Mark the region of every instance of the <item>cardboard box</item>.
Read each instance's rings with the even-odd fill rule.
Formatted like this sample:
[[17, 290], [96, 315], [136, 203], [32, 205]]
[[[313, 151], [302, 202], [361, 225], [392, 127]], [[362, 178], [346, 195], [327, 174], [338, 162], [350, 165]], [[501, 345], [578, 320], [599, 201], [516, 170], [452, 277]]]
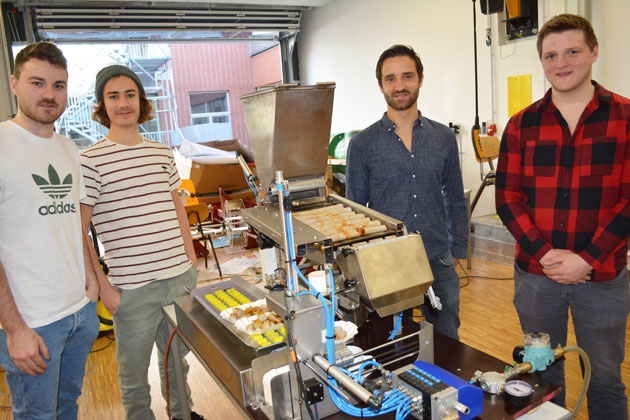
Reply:
[[209, 193], [218, 193], [220, 187], [226, 192], [249, 188], [246, 181], [242, 168], [239, 164], [200, 164], [193, 161], [191, 170], [188, 178], [193, 182], [198, 193], [202, 194]]
[[[214, 163], [210, 164], [197, 162], [194, 158], [188, 158], [182, 155], [178, 150], [174, 150], [173, 153], [181, 179], [190, 179], [195, 187], [196, 193], [203, 194], [217, 194], [217, 201], [219, 189], [221, 189], [227, 193], [235, 193], [240, 190], [248, 190], [253, 198], [242, 169], [240, 165], [236, 163], [225, 163], [225, 159], [222, 163]], [[236, 151], [242, 154], [246, 162], [253, 162], [253, 157], [251, 151], [247, 145], [241, 143], [239, 139], [230, 140], [212, 141], [199, 144], [227, 151]], [[255, 173], [255, 168], [250, 169]]]
[[[244, 200], [249, 199], [255, 203], [255, 197], [252, 191], [248, 187], [248, 189], [239, 190], [231, 192], [227, 192], [231, 199], [235, 200], [240, 199]], [[216, 204], [220, 204], [220, 198], [218, 194], [219, 193], [208, 196], [198, 197], [199, 203], [218, 205]]]
[[[218, 193], [220, 188], [228, 193], [244, 189], [249, 189], [242, 169], [240, 165], [236, 163], [232, 164], [219, 163], [215, 164], [205, 164], [196, 162], [192, 159], [184, 156], [175, 149], [173, 155], [181, 179], [190, 179], [195, 187], [197, 193], [201, 194]], [[255, 167], [251, 169], [255, 172]]]

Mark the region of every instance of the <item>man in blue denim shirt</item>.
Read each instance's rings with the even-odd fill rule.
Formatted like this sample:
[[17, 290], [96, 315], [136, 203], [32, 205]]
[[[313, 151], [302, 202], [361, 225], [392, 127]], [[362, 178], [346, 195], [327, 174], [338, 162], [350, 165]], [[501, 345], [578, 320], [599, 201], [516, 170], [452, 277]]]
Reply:
[[412, 48], [396, 44], [380, 56], [376, 69], [377, 80], [387, 103], [387, 111], [380, 120], [353, 137], [348, 149], [346, 195], [349, 199], [404, 222], [409, 232], [421, 233], [434, 278], [433, 289], [444, 307], [439, 312], [424, 305], [420, 306], [425, 319], [433, 324], [438, 331], [458, 340], [459, 314], [459, 277], [455, 269], [458, 259], [466, 257], [467, 247], [468, 212], [463, 189], [456, 138], [448, 127], [423, 117], [417, 107], [417, 99], [423, 80], [423, 69], [421, 61]]

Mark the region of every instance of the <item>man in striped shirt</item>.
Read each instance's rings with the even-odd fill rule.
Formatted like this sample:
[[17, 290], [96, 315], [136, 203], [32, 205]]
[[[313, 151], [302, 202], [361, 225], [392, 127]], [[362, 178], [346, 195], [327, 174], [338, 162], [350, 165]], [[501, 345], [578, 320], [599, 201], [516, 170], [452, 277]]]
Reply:
[[[181, 183], [171, 152], [167, 146], [141, 137], [138, 125], [151, 119], [151, 107], [138, 76], [127, 67], [116, 65], [103, 68], [96, 77], [95, 94], [97, 101], [93, 118], [110, 129], [109, 134], [81, 154], [87, 197], [80, 202], [84, 231], [88, 229], [91, 220], [105, 251], [103, 260], [109, 268], [109, 279], [98, 269], [102, 301], [113, 317], [119, 367], [119, 378], [122, 400], [128, 420], [154, 420], [147, 376], [153, 343], [157, 345], [163, 396], [165, 393], [163, 359], [170, 332], [160, 309], [196, 286], [197, 275], [195, 254], [186, 214], [176, 189]], [[173, 419], [182, 417], [175, 380], [169, 382], [170, 408]], [[173, 367], [169, 366], [168, 373], [174, 379]], [[192, 412], [192, 419], [204, 418]], [[96, 254], [92, 253], [93, 264], [97, 264]], [[189, 369], [184, 359], [185, 373]]]
[[[502, 138], [496, 181], [496, 211], [517, 242], [515, 262], [515, 288], [514, 301], [523, 331], [527, 333], [538, 331], [550, 333], [551, 346], [566, 345], [568, 313], [570, 307], [578, 345], [589, 354], [592, 367], [592, 377], [588, 391], [589, 419], [628, 419], [628, 408], [620, 368], [623, 360], [627, 318], [630, 308], [630, 295], [626, 265], [630, 214], [630, 101], [605, 89], [591, 79], [591, 69], [598, 56], [598, 42], [590, 23], [580, 16], [564, 14], [554, 17], [539, 30], [537, 46], [544, 72], [552, 87], [543, 98], [513, 116], [508, 123]], [[548, 380], [564, 387], [563, 361], [557, 361], [545, 374]], [[564, 391], [557, 402], [564, 405]]]

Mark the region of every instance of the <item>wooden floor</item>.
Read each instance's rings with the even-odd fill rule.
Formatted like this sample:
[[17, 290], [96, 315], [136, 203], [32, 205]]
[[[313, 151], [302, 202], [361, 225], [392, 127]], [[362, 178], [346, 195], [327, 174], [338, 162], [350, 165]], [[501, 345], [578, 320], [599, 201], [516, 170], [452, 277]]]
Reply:
[[[459, 333], [462, 341], [506, 362], [511, 362], [513, 346], [522, 345], [523, 340], [516, 313], [512, 304], [513, 283], [511, 267], [474, 258], [470, 276], [505, 278], [510, 280], [496, 280], [473, 277], [468, 281], [462, 278], [462, 285], [467, 284], [461, 291], [461, 315], [462, 323]], [[97, 339], [93, 351], [88, 360], [83, 394], [79, 401], [80, 409], [79, 418], [93, 420], [124, 420], [117, 379], [117, 366], [113, 336], [106, 335]], [[190, 354], [187, 359], [191, 366], [188, 378], [196, 411], [208, 419], [219, 420], [241, 419], [239, 415], [196, 359]], [[577, 354], [568, 354], [567, 359], [567, 403], [570, 409], [574, 407], [581, 385], [581, 378]], [[152, 407], [158, 420], [168, 419], [160, 393], [155, 351], [149, 374], [153, 401]], [[9, 407], [10, 399], [3, 372], [0, 377], [0, 420], [12, 419]], [[626, 359], [622, 367], [625, 386], [630, 383], [630, 334], [626, 336]], [[575, 339], [571, 328], [569, 334], [569, 345], [575, 344]], [[587, 419], [585, 405], [577, 419]], [[224, 261], [233, 256], [221, 254], [220, 259]]]

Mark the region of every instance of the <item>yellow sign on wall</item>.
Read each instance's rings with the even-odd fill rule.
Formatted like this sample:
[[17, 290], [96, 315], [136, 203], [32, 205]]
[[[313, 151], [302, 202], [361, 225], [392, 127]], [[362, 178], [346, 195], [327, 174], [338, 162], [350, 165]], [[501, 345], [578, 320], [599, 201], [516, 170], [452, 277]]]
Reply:
[[508, 77], [508, 117], [510, 117], [519, 111], [532, 103], [531, 82], [531, 74], [526, 75], [512, 76]]

